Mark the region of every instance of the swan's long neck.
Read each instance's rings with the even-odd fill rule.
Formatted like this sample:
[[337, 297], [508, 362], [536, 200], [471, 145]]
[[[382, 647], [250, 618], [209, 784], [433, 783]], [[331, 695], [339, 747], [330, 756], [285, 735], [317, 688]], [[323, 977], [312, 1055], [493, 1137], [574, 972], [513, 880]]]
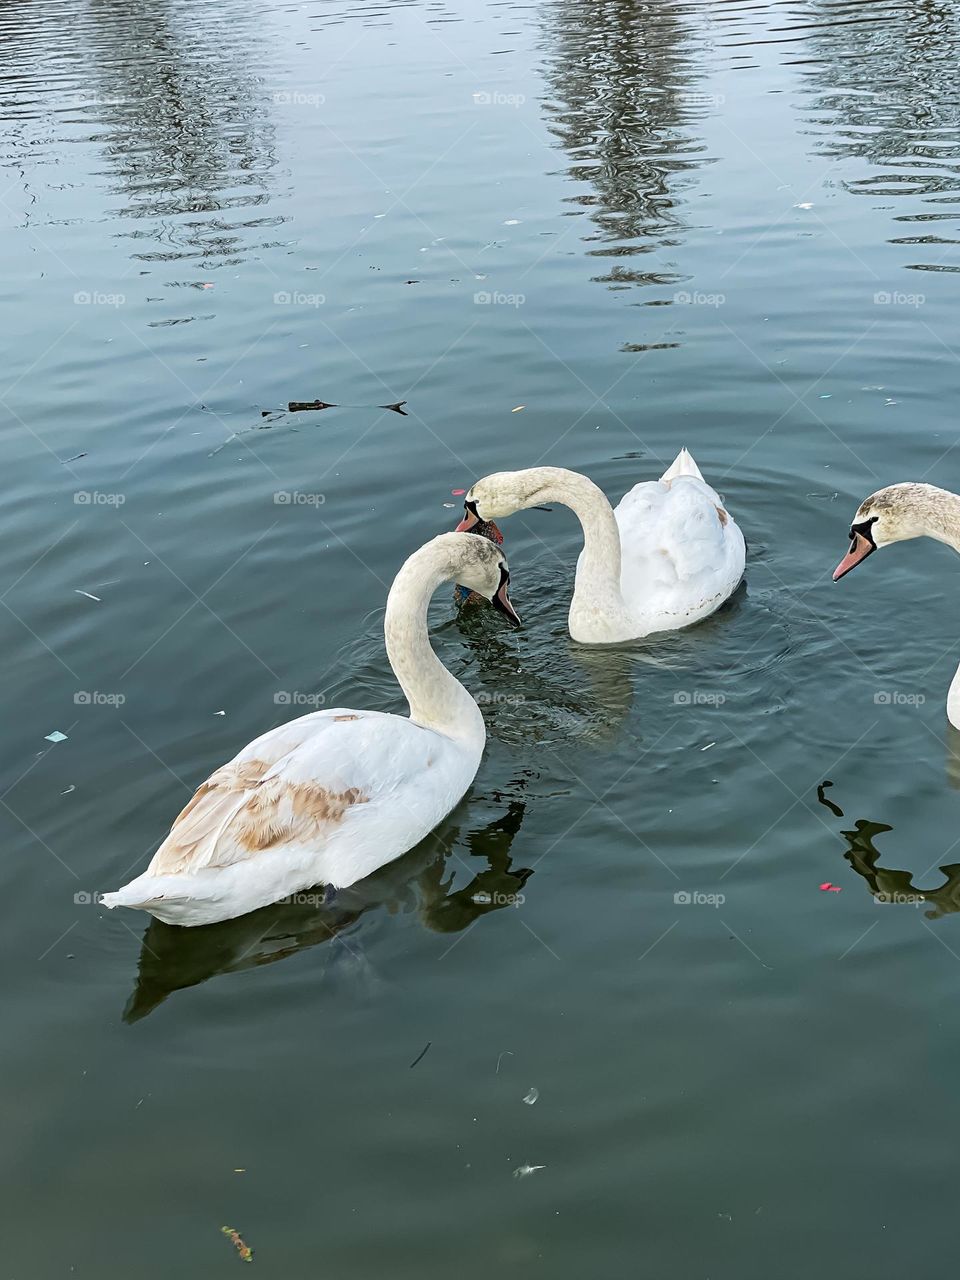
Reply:
[[952, 492], [929, 485], [908, 486], [912, 490], [907, 508], [911, 522], [917, 524], [918, 532], [947, 544], [960, 554], [960, 496]]
[[576, 618], [580, 623], [578, 629], [585, 639], [593, 638], [585, 634], [594, 619], [601, 621], [606, 633], [613, 627], [625, 627], [628, 634], [630, 629], [629, 613], [621, 591], [621, 545], [618, 525], [609, 501], [596, 484], [579, 473], [559, 468], [537, 468], [541, 482], [529, 505], [554, 502], [568, 506], [579, 517], [585, 544], [578, 564], [574, 593], [570, 611], [572, 634]]
[[484, 745], [485, 727], [479, 707], [471, 695], [440, 661], [430, 644], [427, 621], [429, 603], [438, 586], [449, 579], [449, 560], [431, 544], [427, 544], [403, 565], [388, 594], [384, 626], [387, 655], [395, 675], [408, 702], [412, 721], [450, 737]]

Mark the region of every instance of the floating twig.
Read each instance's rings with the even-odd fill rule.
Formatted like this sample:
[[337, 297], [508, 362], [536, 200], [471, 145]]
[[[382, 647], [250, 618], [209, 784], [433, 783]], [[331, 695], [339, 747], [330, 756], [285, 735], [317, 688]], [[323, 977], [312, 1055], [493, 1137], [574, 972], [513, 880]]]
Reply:
[[431, 1046], [432, 1042], [428, 1042], [424, 1048], [414, 1061], [410, 1065], [410, 1069], [416, 1066], [424, 1057]]
[[334, 407], [340, 407], [358, 409], [376, 408], [395, 412], [403, 416], [408, 416], [403, 407], [407, 402], [403, 400], [399, 402], [383, 405], [365, 405], [341, 404], [326, 402], [318, 399], [312, 402], [294, 401], [288, 402], [288, 412], [296, 412], [314, 410], [322, 410]]

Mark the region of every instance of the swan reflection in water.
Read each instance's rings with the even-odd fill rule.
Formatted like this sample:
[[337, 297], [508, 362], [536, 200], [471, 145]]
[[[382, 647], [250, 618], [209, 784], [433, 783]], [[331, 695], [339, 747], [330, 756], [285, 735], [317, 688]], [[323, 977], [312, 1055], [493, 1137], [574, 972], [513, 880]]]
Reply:
[[[382, 907], [392, 914], [416, 912], [425, 928], [436, 933], [454, 933], [465, 929], [482, 916], [514, 904], [533, 871], [523, 868], [513, 869], [510, 849], [524, 817], [525, 799], [506, 799], [506, 809], [484, 826], [466, 833], [466, 853], [487, 862], [463, 887], [453, 890], [455, 870], [451, 867], [460, 827], [450, 819], [411, 851], [325, 903], [323, 889], [304, 893], [230, 921], [187, 929], [152, 919], [143, 936], [136, 986], [122, 1014], [128, 1024], [145, 1017], [175, 991], [200, 984], [212, 977], [265, 965], [325, 942], [344, 947], [359, 969], [368, 968], [356, 941], [343, 937], [363, 914]], [[521, 795], [532, 774], [516, 778], [509, 789]]]
[[[938, 887], [924, 888], [914, 884], [912, 872], [887, 868], [877, 865], [882, 853], [874, 847], [874, 838], [894, 829], [890, 825], [859, 819], [854, 822], [854, 829], [840, 832], [848, 846], [843, 856], [856, 873], [866, 881], [874, 898], [882, 904], [917, 906], [921, 903], [929, 904], [932, 909], [924, 912], [927, 919], [937, 919], [960, 911], [960, 863], [938, 867], [944, 879]], [[818, 788], [818, 800], [840, 818], [844, 812], [825, 795], [825, 789], [833, 785], [826, 780]]]

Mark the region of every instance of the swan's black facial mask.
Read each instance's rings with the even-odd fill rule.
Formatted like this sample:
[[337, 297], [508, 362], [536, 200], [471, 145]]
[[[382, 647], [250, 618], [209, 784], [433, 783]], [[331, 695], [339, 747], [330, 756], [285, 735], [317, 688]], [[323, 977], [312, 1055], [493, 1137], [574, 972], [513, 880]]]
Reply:
[[457, 527], [456, 532], [468, 532], [474, 530], [475, 526], [480, 522], [480, 518], [477, 512], [477, 505], [475, 501], [465, 501], [464, 506], [464, 517]]
[[851, 544], [850, 550], [837, 566], [833, 574], [833, 580], [837, 581], [844, 576], [876, 550], [877, 546], [872, 533], [872, 527], [878, 518], [874, 516], [860, 523], [852, 525], [850, 530]]
[[509, 573], [505, 565], [501, 564], [500, 569], [500, 584], [491, 601], [494, 607], [505, 615], [508, 621], [515, 627], [521, 627], [521, 619], [514, 609], [507, 595], [507, 589], [510, 579]]

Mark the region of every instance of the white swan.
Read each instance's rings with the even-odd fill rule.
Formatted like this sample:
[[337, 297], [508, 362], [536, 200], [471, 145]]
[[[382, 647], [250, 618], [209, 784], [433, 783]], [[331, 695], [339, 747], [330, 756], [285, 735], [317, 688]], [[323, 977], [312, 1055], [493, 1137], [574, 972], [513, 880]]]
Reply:
[[[960, 495], [925, 483], [904, 482], [883, 488], [863, 501], [855, 514], [850, 530], [851, 547], [833, 572], [834, 581], [839, 580], [876, 550], [891, 543], [923, 536], [927, 536], [945, 543], [960, 553]], [[950, 685], [947, 698], [947, 717], [953, 726], [960, 730], [960, 666]]]
[[140, 908], [169, 923], [192, 926], [233, 918], [313, 886], [347, 887], [402, 854], [430, 832], [463, 796], [478, 770], [485, 742], [485, 726], [478, 704], [437, 658], [428, 640], [427, 607], [440, 583], [455, 579], [491, 600], [515, 626], [520, 622], [507, 597], [508, 571], [503, 551], [486, 538], [447, 532], [423, 546], [403, 564], [388, 595], [384, 626], [387, 656], [409, 705], [410, 716], [335, 708], [314, 712], [275, 728], [255, 740], [204, 782], [178, 817], [144, 873], [119, 890], [102, 896], [103, 906]]
[[744, 574], [746, 546], [741, 532], [716, 493], [704, 480], [690, 453], [684, 448], [659, 481], [637, 483], [614, 510], [600, 489], [583, 474], [548, 466], [489, 475], [472, 486], [465, 498], [465, 517], [457, 529], [467, 531], [479, 520], [497, 519], [550, 501], [570, 507], [579, 518], [584, 537], [568, 619], [570, 635], [576, 641], [593, 644], [615, 643], [688, 626], [710, 615], [732, 594]]

